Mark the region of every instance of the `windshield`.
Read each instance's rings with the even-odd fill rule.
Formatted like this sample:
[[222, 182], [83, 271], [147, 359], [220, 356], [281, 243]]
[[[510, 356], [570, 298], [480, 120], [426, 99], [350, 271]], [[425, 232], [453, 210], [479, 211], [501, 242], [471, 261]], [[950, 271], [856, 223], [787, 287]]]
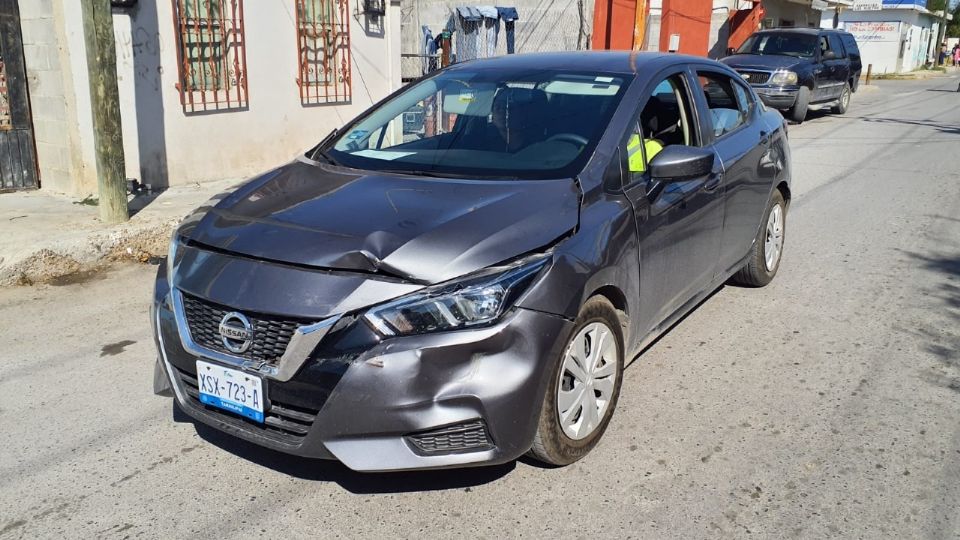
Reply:
[[628, 83], [628, 77], [620, 74], [569, 72], [556, 70], [487, 68], [480, 65], [448, 70], [418, 83], [381, 105], [347, 128], [322, 149], [327, 157], [346, 166], [367, 170], [466, 177], [539, 179], [575, 176], [580, 171], [603, 133]]
[[781, 55], [808, 58], [814, 57], [817, 47], [817, 36], [812, 34], [786, 33], [760, 33], [753, 35], [745, 41], [741, 47], [737, 50], [737, 54], [774, 55]]

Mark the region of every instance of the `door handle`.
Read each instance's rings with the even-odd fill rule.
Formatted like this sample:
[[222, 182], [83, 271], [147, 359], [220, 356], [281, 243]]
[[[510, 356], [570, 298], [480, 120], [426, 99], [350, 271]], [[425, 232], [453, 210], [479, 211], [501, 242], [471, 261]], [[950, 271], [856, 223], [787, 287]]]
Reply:
[[703, 186], [703, 190], [707, 192], [711, 192], [716, 190], [720, 186], [723, 174], [721, 171], [716, 173], [712, 173], [707, 179]]

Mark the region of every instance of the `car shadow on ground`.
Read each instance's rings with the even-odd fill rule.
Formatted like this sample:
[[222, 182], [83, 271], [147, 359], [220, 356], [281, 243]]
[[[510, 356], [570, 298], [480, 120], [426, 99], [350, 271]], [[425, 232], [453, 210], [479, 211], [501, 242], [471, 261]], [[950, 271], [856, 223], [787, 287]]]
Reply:
[[190, 423], [203, 440], [229, 453], [263, 467], [303, 480], [335, 483], [353, 494], [377, 494], [461, 489], [469, 492], [471, 487], [487, 484], [503, 477], [516, 468], [516, 461], [501, 465], [459, 469], [454, 472], [447, 470], [437, 470], [379, 473], [363, 473], [354, 471], [337, 461], [305, 458], [286, 454], [262, 447], [222, 432], [196, 421], [183, 412], [174, 401], [173, 408], [173, 421], [180, 423]]
[[925, 342], [924, 348], [941, 362], [944, 370], [928, 370], [924, 376], [929, 382], [956, 392], [960, 393], [960, 376], [956, 376], [960, 368], [960, 304], [960, 285], [957, 281], [960, 276], [960, 252], [952, 254], [943, 252], [923, 254], [905, 250], [898, 250], [918, 263], [926, 270], [940, 275], [940, 279], [933, 280], [925, 293], [937, 298], [944, 303], [940, 313], [950, 321], [946, 326], [940, 325], [929, 326], [919, 325], [902, 328], [900, 330], [920, 338]]
[[940, 132], [953, 135], [960, 135], [960, 125], [951, 124], [947, 124], [931, 120], [918, 120], [891, 118], [874, 117], [862, 117], [861, 119], [867, 122], [886, 123], [893, 123], [911, 125], [934, 128]]

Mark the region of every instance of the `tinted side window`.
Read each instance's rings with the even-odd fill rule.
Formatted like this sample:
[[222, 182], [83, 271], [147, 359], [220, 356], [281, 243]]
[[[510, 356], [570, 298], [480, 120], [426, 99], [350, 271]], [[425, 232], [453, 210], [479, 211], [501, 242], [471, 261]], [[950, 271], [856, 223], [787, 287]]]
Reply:
[[860, 53], [855, 39], [852, 35], [846, 34], [841, 34], [841, 40], [843, 43], [848, 54], [853, 57], [859, 57]]
[[735, 130], [744, 124], [747, 116], [745, 111], [741, 107], [734, 89], [736, 85], [731, 78], [723, 74], [704, 72], [698, 72], [698, 77], [710, 112], [709, 117], [712, 123], [713, 132], [715, 137], [720, 137]]
[[829, 46], [830, 50], [834, 52], [838, 58], [845, 57], [846, 55], [843, 46], [839, 37], [837, 34], [830, 34], [828, 38], [829, 42]]

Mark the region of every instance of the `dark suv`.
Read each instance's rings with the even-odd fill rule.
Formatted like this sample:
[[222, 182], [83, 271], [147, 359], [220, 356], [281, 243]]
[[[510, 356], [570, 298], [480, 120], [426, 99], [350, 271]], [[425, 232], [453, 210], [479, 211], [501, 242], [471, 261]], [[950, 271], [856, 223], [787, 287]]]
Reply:
[[720, 61], [734, 69], [753, 86], [765, 104], [781, 110], [790, 119], [798, 123], [804, 120], [810, 104], [831, 105], [833, 113], [842, 114], [847, 110], [851, 94], [856, 91], [862, 68], [861, 56], [855, 39], [850, 33], [840, 30], [803, 28], [781, 28], [757, 32], [750, 36], [739, 49]]

